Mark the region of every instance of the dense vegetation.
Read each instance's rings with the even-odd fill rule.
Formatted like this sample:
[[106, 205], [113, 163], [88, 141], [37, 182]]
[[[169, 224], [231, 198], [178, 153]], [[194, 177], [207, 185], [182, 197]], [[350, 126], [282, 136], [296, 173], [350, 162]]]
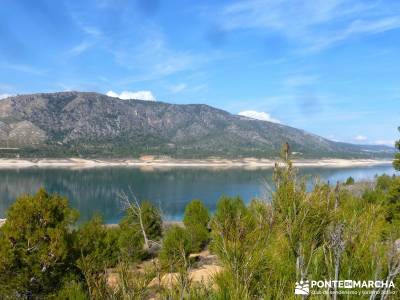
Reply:
[[[159, 211], [149, 203], [123, 197], [127, 212], [119, 225], [114, 227], [105, 226], [98, 215], [81, 227], [76, 226], [77, 213], [69, 207], [66, 199], [41, 189], [37, 195], [19, 197], [8, 211], [7, 220], [0, 230], [0, 294], [2, 299], [147, 299], [152, 297], [156, 299], [297, 299], [294, 293], [295, 282], [308, 279], [323, 280], [351, 279], [358, 280], [393, 280], [396, 286], [392, 291], [395, 295], [377, 295], [375, 299], [398, 299], [400, 291], [400, 177], [383, 175], [377, 178], [375, 187], [364, 191], [360, 197], [350, 190], [357, 184], [352, 181], [332, 187], [325, 183], [316, 181], [312, 189], [307, 189], [305, 181], [297, 176], [296, 170], [285, 154], [284, 162], [276, 165], [274, 175], [275, 188], [268, 201], [256, 199], [246, 206], [241, 198], [221, 197], [215, 213], [211, 216], [201, 201], [195, 200], [187, 205], [182, 225], [163, 225]], [[190, 254], [207, 248], [217, 256], [217, 262], [222, 268], [207, 282], [194, 282], [190, 274], [196, 263]], [[118, 274], [116, 282], [110, 283], [110, 269]], [[363, 297], [348, 295], [342, 299], [359, 299]], [[167, 285], [163, 279], [167, 274], [171, 275]], [[325, 295], [315, 299], [327, 299]]]

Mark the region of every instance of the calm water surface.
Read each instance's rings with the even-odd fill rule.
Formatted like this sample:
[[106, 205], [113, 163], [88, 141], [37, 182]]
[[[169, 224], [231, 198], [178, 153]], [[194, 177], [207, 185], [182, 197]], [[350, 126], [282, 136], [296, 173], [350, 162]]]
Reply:
[[[33, 193], [42, 186], [52, 192], [56, 192], [68, 198], [72, 206], [80, 211], [81, 221], [87, 220], [95, 213], [101, 213], [106, 223], [117, 223], [123, 214], [121, 203], [118, 194], [122, 192], [129, 193], [130, 188], [139, 199], [148, 199], [161, 209], [166, 219], [175, 220], [181, 219], [186, 203], [195, 198], [203, 200], [211, 211], [215, 210], [216, 202], [221, 195], [240, 196], [246, 201], [250, 201], [253, 197], [263, 197], [267, 194], [265, 186], [272, 182], [272, 169], [258, 170], [230, 169], [226, 170], [191, 169], [178, 169], [147, 171], [136, 168], [118, 167], [104, 168], [74, 170], [68, 169], [52, 169], [34, 168], [14, 170], [0, 170], [0, 218], [5, 218], [7, 209], [20, 194], [27, 193]], [[310, 181], [314, 178], [318, 177], [323, 180], [333, 182], [342, 181], [351, 176], [357, 180], [373, 179], [376, 174], [395, 174], [393, 168], [389, 165], [383, 166], [348, 168], [306, 168], [300, 169], [300, 174], [308, 177]]]

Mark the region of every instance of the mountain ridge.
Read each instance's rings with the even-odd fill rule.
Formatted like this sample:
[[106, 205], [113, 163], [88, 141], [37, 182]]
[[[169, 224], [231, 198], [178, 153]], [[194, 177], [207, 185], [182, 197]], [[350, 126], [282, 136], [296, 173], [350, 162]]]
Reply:
[[292, 151], [300, 157], [309, 158], [329, 157], [348, 158], [389, 157], [392, 152], [390, 147], [351, 144], [331, 141], [322, 137], [293, 127], [232, 114], [223, 110], [204, 104], [172, 104], [164, 102], [139, 100], [124, 100], [92, 92], [74, 92], [43, 93], [20, 95], [6, 98], [0, 101], [0, 148], [20, 148], [16, 151], [3, 151], [2, 156], [12, 156], [16, 154], [26, 157], [66, 157], [70, 156], [93, 157], [138, 157], [142, 155], [166, 155], [178, 158], [197, 158], [214, 156], [223, 157], [258, 157], [273, 158], [279, 156], [281, 145], [286, 142], [290, 144]]

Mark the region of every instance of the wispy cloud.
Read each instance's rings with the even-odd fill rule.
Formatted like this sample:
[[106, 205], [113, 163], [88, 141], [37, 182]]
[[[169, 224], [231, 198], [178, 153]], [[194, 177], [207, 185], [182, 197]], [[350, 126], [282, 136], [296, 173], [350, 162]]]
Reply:
[[173, 93], [177, 93], [181, 92], [186, 89], [187, 85], [184, 83], [178, 83], [180, 84], [176, 84], [169, 87], [170, 91]]
[[30, 65], [22, 64], [2, 63], [0, 63], [0, 68], [2, 68], [20, 72], [32, 75], [43, 75], [47, 72], [46, 71], [35, 67]]
[[67, 49], [66, 55], [70, 57], [78, 56], [85, 52], [93, 47], [103, 39], [103, 32], [98, 28], [94, 26], [90, 26], [84, 25], [80, 22], [76, 21], [77, 26], [79, 27], [84, 34], [85, 35], [85, 39], [68, 50]]
[[98, 37], [97, 38], [102, 36], [102, 31], [96, 27], [92, 26], [87, 26], [81, 25], [81, 27], [82, 31], [90, 36], [94, 37]]
[[276, 1], [254, 0], [238, 1], [224, 6], [219, 12], [218, 16], [222, 23], [222, 28], [228, 31], [248, 29], [279, 33], [297, 44], [301, 51], [318, 51], [355, 36], [379, 33], [400, 28], [399, 6], [395, 2], [383, 4], [379, 1], [341, 0], [286, 0]]
[[99, 50], [111, 56], [109, 63], [114, 65], [119, 70], [121, 75], [119, 79], [114, 81], [114, 84], [123, 88], [128, 88], [133, 83], [162, 79], [180, 73], [193, 71], [213, 59], [213, 53], [206, 53], [189, 46], [181, 47], [176, 43], [171, 43], [169, 33], [146, 13], [142, 9], [156, 9], [156, 1], [130, 1], [97, 1], [96, 9], [101, 18], [92, 18], [89, 11], [81, 11], [80, 6], [70, 5], [70, 13], [76, 25], [83, 35], [83, 42], [68, 50], [71, 55], [78, 55], [90, 49]]
[[144, 39], [139, 41], [130, 39], [125, 40], [116, 47], [113, 46], [108, 49], [112, 53], [117, 64], [122, 67], [134, 72], [136, 75], [127, 77], [119, 83], [125, 85], [131, 83], [163, 78], [180, 73], [196, 70], [205, 64], [214, 59], [213, 55], [209, 53], [207, 55], [202, 53], [197, 53], [191, 50], [177, 50], [172, 47], [158, 28], [154, 28], [150, 29], [146, 28], [146, 33]]
[[332, 32], [332, 33], [315, 39], [311, 46], [305, 49], [305, 51], [318, 51], [331, 46], [337, 43], [358, 35], [375, 34], [383, 32], [400, 28], [400, 17], [389, 17], [376, 20], [356, 20], [350, 23], [347, 28], [340, 31]]
[[74, 56], [78, 56], [89, 49], [91, 46], [92, 48], [93, 43], [87, 41], [83, 41], [77, 45], [73, 47], [69, 50], [67, 52], [67, 56], [73, 57]]
[[292, 75], [288, 77], [284, 80], [284, 85], [291, 88], [295, 88], [305, 86], [311, 85], [315, 84], [318, 80], [318, 77], [314, 75], [304, 75], [301, 74], [297, 75]]

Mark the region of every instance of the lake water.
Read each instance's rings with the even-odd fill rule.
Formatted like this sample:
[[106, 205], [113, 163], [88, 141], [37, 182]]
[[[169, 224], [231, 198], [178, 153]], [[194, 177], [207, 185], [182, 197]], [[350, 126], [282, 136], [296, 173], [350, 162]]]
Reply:
[[[48, 169], [36, 168], [5, 170], [0, 170], [0, 218], [5, 218], [7, 209], [20, 194], [27, 193], [34, 193], [42, 186], [51, 192], [56, 192], [68, 198], [72, 207], [79, 210], [82, 221], [89, 219], [96, 212], [102, 214], [106, 223], [117, 223], [123, 214], [122, 207], [118, 194], [132, 190], [138, 199], [147, 199], [151, 201], [161, 209], [165, 218], [171, 220], [181, 220], [186, 203], [195, 198], [203, 200], [206, 205], [212, 212], [215, 208], [217, 200], [221, 195], [240, 196], [246, 201], [250, 201], [253, 197], [263, 197], [267, 194], [265, 186], [272, 182], [272, 169], [251, 170], [239, 169], [216, 170], [210, 169], [191, 169], [181, 168], [165, 170], [143, 170], [138, 168], [114, 167], [111, 168], [100, 168], [75, 170], [69, 169]], [[316, 177], [334, 184], [337, 180], [342, 181], [351, 176], [357, 180], [373, 179], [376, 174], [394, 174], [394, 169], [390, 165], [380, 166], [344, 168], [303, 168], [298, 171], [310, 179]]]

